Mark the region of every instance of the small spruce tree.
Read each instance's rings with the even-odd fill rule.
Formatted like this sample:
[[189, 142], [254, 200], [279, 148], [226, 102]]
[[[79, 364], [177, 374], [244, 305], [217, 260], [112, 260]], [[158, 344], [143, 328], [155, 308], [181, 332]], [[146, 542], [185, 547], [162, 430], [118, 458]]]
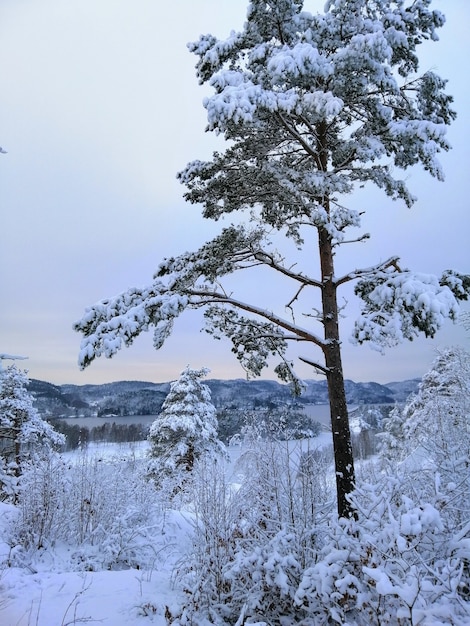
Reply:
[[148, 438], [151, 445], [149, 455], [151, 460], [149, 471], [156, 481], [161, 482], [168, 478], [175, 479], [177, 483], [184, 482], [192, 471], [196, 462], [202, 458], [214, 458], [224, 452], [224, 447], [217, 435], [216, 409], [212, 403], [210, 389], [200, 380], [210, 371], [205, 368], [196, 370], [186, 367], [176, 382], [172, 383], [169, 393], [163, 404], [161, 412], [151, 425]]
[[56, 432], [51, 425], [42, 419], [33, 405], [33, 400], [27, 389], [28, 379], [26, 372], [20, 370], [14, 365], [0, 372], [0, 499], [10, 499], [15, 503], [18, 495], [18, 480], [22, 473], [24, 465], [28, 462], [34, 462], [51, 452], [54, 447], [64, 444], [65, 436]]

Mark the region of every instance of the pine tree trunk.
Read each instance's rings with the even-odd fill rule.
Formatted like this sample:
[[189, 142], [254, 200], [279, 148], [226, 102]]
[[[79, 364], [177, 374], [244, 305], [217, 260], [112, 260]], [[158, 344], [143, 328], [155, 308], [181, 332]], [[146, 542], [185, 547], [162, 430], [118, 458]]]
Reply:
[[[334, 252], [331, 236], [325, 228], [320, 226], [318, 230], [318, 238], [322, 285], [322, 310], [325, 345], [323, 350], [325, 359], [329, 398], [331, 424], [333, 441], [337, 495], [337, 505], [339, 517], [350, 517], [354, 515], [353, 508], [346, 497], [354, 490], [355, 483], [354, 462], [352, 448], [341, 355], [341, 344], [339, 334], [339, 316], [337, 300], [337, 287], [335, 282], [334, 261]], [[328, 169], [328, 130], [327, 125], [324, 121], [317, 124], [317, 147], [320, 169], [325, 173]], [[321, 202], [326, 214], [330, 216], [330, 203], [329, 196], [324, 196]]]
[[334, 281], [334, 259], [331, 238], [325, 229], [319, 229], [319, 244], [322, 278], [322, 306], [325, 344], [324, 353], [327, 376], [335, 465], [338, 513], [339, 517], [351, 517], [354, 513], [353, 508], [346, 497], [353, 491], [355, 484], [354, 463], [352, 448], [341, 355], [341, 343], [339, 337], [339, 320], [336, 285]]

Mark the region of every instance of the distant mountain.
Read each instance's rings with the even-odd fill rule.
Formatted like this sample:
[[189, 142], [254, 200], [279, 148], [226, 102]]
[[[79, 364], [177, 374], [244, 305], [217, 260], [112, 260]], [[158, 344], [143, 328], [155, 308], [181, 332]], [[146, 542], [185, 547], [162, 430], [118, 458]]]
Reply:
[[415, 378], [399, 382], [395, 382], [387, 383], [386, 387], [392, 392], [397, 402], [405, 402], [409, 396], [417, 392], [418, 391], [418, 387], [421, 381], [419, 378]]
[[[116, 415], [154, 415], [159, 412], [170, 387], [170, 383], [155, 383], [139, 381], [123, 381], [99, 385], [55, 385], [32, 378], [28, 387], [35, 400], [35, 405], [42, 415], [53, 417], [99, 416]], [[254, 408], [276, 406], [293, 401], [289, 387], [272, 380], [252, 380], [236, 379], [234, 380], [206, 380], [212, 394], [212, 400], [217, 408]], [[363, 404], [387, 404], [402, 403], [418, 389], [419, 379], [414, 379], [401, 382], [394, 382], [384, 385], [375, 382], [357, 383], [350, 380], [346, 381], [347, 400], [350, 405]], [[306, 380], [306, 390], [298, 400], [302, 404], [328, 404], [328, 395], [326, 381]]]

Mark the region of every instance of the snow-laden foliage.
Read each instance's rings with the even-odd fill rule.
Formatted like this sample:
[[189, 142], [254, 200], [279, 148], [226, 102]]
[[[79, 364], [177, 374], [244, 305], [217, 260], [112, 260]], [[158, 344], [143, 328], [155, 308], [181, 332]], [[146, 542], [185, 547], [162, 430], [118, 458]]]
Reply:
[[268, 620], [274, 624], [282, 623], [283, 618], [291, 620], [305, 612], [296, 610], [292, 602], [303, 571], [314, 557], [316, 546], [316, 524], [325, 517], [330, 515], [333, 507], [331, 487], [327, 483], [327, 472], [331, 465], [331, 453], [319, 451], [307, 442], [291, 442], [259, 438], [252, 430], [245, 442], [246, 447], [236, 466], [236, 474], [240, 483], [231, 489], [222, 473], [206, 465], [198, 466], [195, 484], [194, 503], [196, 517], [193, 551], [178, 569], [177, 578], [187, 590], [188, 599], [183, 608], [181, 617], [177, 624], [204, 624], [206, 619], [215, 624], [230, 624]]
[[423, 377], [417, 394], [412, 396], [402, 411], [395, 409], [389, 420], [385, 420], [385, 431], [382, 437], [382, 455], [385, 460], [400, 460], [406, 472], [416, 474], [416, 482], [420, 484], [421, 493], [425, 495], [434, 483], [429, 476], [437, 471], [439, 475], [439, 480], [447, 492], [444, 514], [455, 524], [464, 524], [470, 517], [470, 354], [460, 347], [453, 347], [441, 351], [436, 358], [430, 370]]
[[394, 445], [384, 445], [383, 455], [387, 456], [389, 447], [400, 447], [402, 456], [407, 455], [420, 446], [425, 446], [429, 452], [432, 448], [447, 443], [450, 449], [456, 453], [460, 446], [469, 446], [470, 372], [470, 357], [468, 351], [456, 346], [443, 349], [439, 351], [430, 369], [422, 378], [417, 394], [411, 396], [402, 411], [396, 410], [392, 413], [392, 426], [389, 419], [384, 421], [385, 434], [382, 438], [386, 441], [395, 436], [397, 440]]
[[255, 431], [259, 439], [276, 438], [283, 440], [291, 440], [317, 437], [322, 429], [321, 424], [305, 413], [301, 405], [281, 404], [273, 406], [270, 401], [266, 401], [266, 405], [262, 406], [260, 401], [256, 408], [250, 409], [225, 407], [217, 412], [218, 432], [221, 440], [232, 445], [239, 445], [250, 431]]
[[189, 477], [197, 460], [201, 458], [212, 459], [224, 454], [225, 449], [217, 434], [216, 410], [211, 401], [211, 393], [209, 387], [200, 381], [210, 371], [205, 368], [196, 370], [186, 367], [176, 382], [172, 383], [161, 412], [151, 425], [148, 438], [151, 446], [149, 453], [149, 474], [161, 487], [167, 478], [174, 489], [179, 489]]
[[163, 509], [154, 487], [145, 480], [141, 466], [132, 459], [104, 459], [78, 452], [74, 460], [68, 461], [58, 456], [51, 456], [37, 464], [28, 466], [20, 480], [21, 489], [18, 506], [20, 514], [9, 540], [12, 547], [11, 565], [34, 566], [35, 563], [48, 558], [55, 545], [67, 545], [67, 561], [60, 562], [59, 567], [75, 571], [88, 571], [153, 568], [159, 557], [156, 545], [164, 543], [159, 537], [162, 531]]
[[469, 524], [456, 525], [446, 512], [452, 489], [440, 484], [438, 473], [429, 473], [430, 488], [422, 491], [413, 474], [396, 471], [395, 475], [377, 472], [373, 464], [363, 467], [364, 480], [352, 496], [357, 518], [336, 520], [332, 515], [330, 472], [332, 459], [317, 450], [306, 450], [299, 456], [300, 448], [281, 442], [261, 443], [254, 440], [240, 460], [241, 486], [232, 492], [222, 474], [205, 469], [196, 485], [195, 498], [196, 519], [193, 551], [178, 568], [176, 579], [184, 586], [188, 596], [176, 625], [265, 623], [273, 626], [327, 624], [359, 626], [408, 625], [466, 625], [470, 614]]
[[388, 272], [376, 273], [359, 281], [356, 286], [355, 290], [365, 304], [361, 318], [355, 323], [354, 340], [360, 344], [367, 341], [381, 351], [385, 347], [395, 346], [406, 339], [411, 340], [422, 332], [427, 337], [433, 337], [446, 319], [456, 320], [459, 312], [457, 299], [467, 299], [466, 277], [461, 277], [450, 271], [445, 273], [440, 281], [434, 276], [419, 274], [389, 268]]
[[188, 598], [181, 608], [180, 618], [175, 624], [194, 624], [203, 623], [206, 616], [213, 623], [224, 623], [222, 615], [229, 616], [232, 610], [230, 587], [224, 576], [225, 567], [234, 559], [236, 548], [235, 539], [238, 535], [239, 519], [237, 503], [231, 496], [231, 488], [227, 479], [226, 468], [221, 460], [215, 462], [202, 459], [196, 463], [193, 474], [193, 524], [191, 537], [192, 541], [190, 551], [177, 563], [174, 576], [177, 586], [183, 589]]
[[0, 484], [1, 488], [0, 499], [6, 499], [15, 500], [18, 494], [18, 479], [24, 470], [26, 463], [34, 465], [51, 453], [55, 447], [62, 445], [65, 441], [64, 436], [56, 432], [51, 425], [42, 419], [33, 404], [33, 399], [27, 390], [28, 380], [26, 372], [20, 370], [13, 365], [0, 372]]
[[305, 439], [310, 439], [318, 436], [322, 429], [321, 424], [310, 417], [303, 412], [302, 407], [288, 406], [282, 406], [251, 411], [245, 411], [243, 417], [243, 424], [238, 435], [242, 439], [246, 439], [286, 441]]
[[[202, 205], [203, 217], [215, 220], [237, 212], [236, 222], [197, 250], [164, 260], [148, 288], [130, 290], [87, 309], [74, 328], [83, 334], [79, 363], [84, 368], [100, 355], [111, 356], [140, 333], [154, 327], [154, 346], [160, 348], [172, 330], [174, 321], [184, 310], [204, 308], [209, 333], [231, 340], [234, 354], [248, 373], [257, 377], [273, 358], [277, 360], [276, 373], [301, 391], [293, 360], [287, 356], [288, 344], [303, 347], [297, 358], [326, 374], [329, 389], [335, 453], [339, 515], [352, 514], [346, 496], [354, 487], [354, 469], [344, 387], [339, 330], [338, 289], [347, 282], [358, 281], [357, 293], [364, 301], [363, 315], [356, 327], [356, 340], [389, 347], [420, 332], [431, 337], [447, 318], [456, 319], [458, 299], [466, 299], [470, 280], [450, 271], [440, 278], [403, 272], [396, 257], [370, 268], [356, 269], [338, 278], [335, 273], [335, 251], [342, 243], [366, 240], [370, 235], [361, 232], [361, 211], [347, 207], [344, 197], [367, 183], [380, 187], [386, 195], [412, 205], [415, 199], [406, 183], [404, 170], [417, 164], [441, 181], [444, 175], [437, 156], [450, 148], [445, 130], [455, 117], [451, 97], [445, 91], [446, 81], [433, 72], [419, 73], [418, 47], [425, 40], [438, 40], [437, 31], [445, 22], [441, 12], [429, 9], [429, 0], [337, 0], [327, 2], [323, 15], [304, 12], [302, 0], [250, 1], [243, 29], [222, 39], [206, 34], [188, 47], [198, 58], [196, 69], [199, 80], [213, 90], [205, 100], [209, 130], [228, 140], [224, 152], [215, 152], [209, 161], [194, 160], [178, 175], [190, 203]], [[284, 307], [277, 302], [245, 301], [225, 278], [241, 271], [256, 271], [255, 280], [289, 279], [292, 290]], [[272, 245], [279, 232], [307, 254], [287, 258]], [[316, 290], [321, 304], [312, 309], [312, 290]], [[309, 352], [320, 351], [320, 359]]]
[[[228, 487], [225, 483], [217, 501], [218, 513], [199, 517], [193, 554], [180, 572], [187, 587], [188, 599], [176, 624], [206, 624], [263, 623], [279, 626], [290, 624], [348, 624], [356, 626], [414, 624], [431, 626], [452, 624], [464, 626], [470, 618], [470, 539], [469, 514], [470, 490], [468, 464], [468, 399], [469, 361], [467, 352], [453, 347], [442, 352], [423, 379], [418, 395], [410, 400], [403, 414], [397, 407], [385, 424], [394, 423], [386, 433], [397, 436], [396, 448], [405, 447], [409, 458], [398, 452], [382, 467], [370, 463], [362, 468], [360, 482], [351, 496], [356, 518], [335, 520], [331, 517], [329, 461], [313, 449], [298, 457], [293, 443], [262, 440], [252, 428], [248, 448], [239, 461], [241, 486], [227, 498]], [[424, 448], [418, 456], [409, 455], [418, 445]], [[209, 477], [206, 473], [203, 483], [207, 493]]]
[[[407, 437], [420, 445], [428, 440], [437, 440], [439, 433], [443, 439], [454, 435], [460, 440], [469, 434], [470, 418], [470, 354], [461, 347], [451, 347], [439, 351], [430, 369], [422, 378], [418, 393], [410, 399], [404, 410], [405, 430]], [[445, 422], [441, 423], [442, 415], [445, 411]]]
[[363, 484], [353, 495], [357, 520], [334, 522], [324, 529], [323, 544], [315, 563], [305, 570], [295, 597], [295, 605], [304, 607], [310, 617], [311, 623], [330, 623], [358, 625], [409, 624], [435, 625], [453, 624], [464, 626], [470, 616], [468, 554], [468, 528], [462, 533], [446, 527], [441, 515], [442, 494], [438, 493], [431, 500], [420, 500], [410, 480], [386, 477], [373, 484]]
[[380, 452], [383, 458], [391, 462], [402, 461], [408, 453], [406, 450], [405, 434], [403, 426], [404, 420], [401, 407], [395, 406], [390, 412], [389, 416], [383, 421], [383, 431], [379, 433], [380, 445]]

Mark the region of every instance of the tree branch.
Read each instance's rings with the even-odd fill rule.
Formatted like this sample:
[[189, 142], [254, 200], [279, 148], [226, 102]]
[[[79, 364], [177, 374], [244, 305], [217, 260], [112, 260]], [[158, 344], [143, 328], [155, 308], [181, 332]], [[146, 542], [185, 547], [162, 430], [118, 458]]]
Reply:
[[277, 112], [277, 116], [279, 120], [283, 126], [295, 140], [299, 142], [307, 153], [313, 158], [318, 169], [322, 170], [321, 162], [319, 156], [316, 151], [312, 149], [310, 145], [304, 140], [297, 130], [290, 125], [285, 119], [281, 113]]
[[286, 308], [291, 309], [292, 318], [294, 319], [294, 312], [292, 306], [293, 304], [298, 298], [305, 285], [304, 284], [299, 287], [299, 288], [295, 294], [291, 299], [286, 305]]
[[343, 284], [370, 274], [380, 271], [384, 271], [390, 267], [394, 267], [398, 272], [402, 272], [398, 264], [399, 260], [399, 257], [392, 257], [385, 262], [373, 267], [362, 269], [358, 269], [345, 275], [339, 279], [334, 282], [337, 287]]
[[338, 247], [345, 244], [355, 243], [359, 243], [367, 240], [371, 238], [369, 233], [365, 233], [359, 237], [355, 239], [346, 240], [338, 241], [333, 244], [334, 247]]
[[325, 345], [321, 338], [303, 328], [280, 317], [274, 313], [246, 303], [242, 302], [224, 294], [213, 291], [209, 291], [196, 289], [188, 289], [185, 294], [191, 298], [199, 298], [200, 302], [191, 301], [191, 304], [195, 309], [212, 303], [217, 304], [224, 304], [250, 313], [269, 321], [283, 329], [288, 331], [294, 335], [289, 340], [304, 341], [311, 342], [323, 349]]
[[299, 282], [304, 286], [313, 286], [319, 288], [323, 287], [322, 286], [321, 282], [298, 273], [293, 272], [287, 268], [277, 263], [272, 256], [262, 251], [259, 251], [253, 254], [254, 259], [272, 268], [286, 276]]
[[329, 371], [329, 369], [323, 366], [304, 357], [298, 356], [299, 360], [311, 366], [317, 370], [321, 373], [325, 375], [327, 375]]

